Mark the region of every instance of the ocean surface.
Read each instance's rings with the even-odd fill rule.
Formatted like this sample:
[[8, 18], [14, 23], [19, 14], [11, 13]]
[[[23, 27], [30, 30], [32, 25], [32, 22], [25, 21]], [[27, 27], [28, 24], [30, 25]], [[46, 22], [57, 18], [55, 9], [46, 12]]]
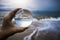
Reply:
[[[31, 11], [33, 16], [49, 16], [56, 17], [60, 17], [60, 11]], [[11, 11], [0, 11], [0, 16], [2, 16], [3, 14], [3, 16], [7, 13]]]
[[[32, 15], [35, 16], [43, 16], [46, 17], [44, 16], [55, 17], [60, 17], [60, 11], [31, 11]], [[2, 21], [3, 16], [9, 13], [11, 11], [9, 10], [3, 10], [1, 11], [0, 12], [0, 24]]]

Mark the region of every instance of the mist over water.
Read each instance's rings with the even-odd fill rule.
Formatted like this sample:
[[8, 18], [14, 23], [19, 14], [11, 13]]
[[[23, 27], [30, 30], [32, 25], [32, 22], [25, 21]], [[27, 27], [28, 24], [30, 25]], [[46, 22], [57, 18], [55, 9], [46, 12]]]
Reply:
[[[49, 35], [51, 34], [52, 35], [53, 40], [58, 40], [58, 36], [57, 35], [60, 33], [60, 17], [59, 18], [46, 18], [46, 19], [40, 19], [41, 20], [33, 19], [33, 23], [35, 23], [37, 25], [37, 27], [35, 27], [35, 30], [29, 35], [24, 38], [24, 40], [43, 40], [42, 38], [44, 37], [44, 35], [46, 35], [47, 33], [49, 33]], [[56, 34], [53, 34], [53, 33], [56, 33]], [[40, 24], [39, 26], [38, 24]], [[49, 38], [48, 40], [50, 40]], [[37, 24], [37, 23], [39, 23]], [[35, 22], [36, 22], [36, 23]], [[33, 27], [33, 26], [32, 27]], [[51, 31], [51, 32], [50, 31]], [[43, 37], [42, 36], [43, 36]], [[48, 37], [49, 37], [49, 36]], [[51, 38], [51, 37], [50, 37]], [[55, 39], [56, 38], [56, 39]], [[47, 39], [46, 39], [47, 40]]]

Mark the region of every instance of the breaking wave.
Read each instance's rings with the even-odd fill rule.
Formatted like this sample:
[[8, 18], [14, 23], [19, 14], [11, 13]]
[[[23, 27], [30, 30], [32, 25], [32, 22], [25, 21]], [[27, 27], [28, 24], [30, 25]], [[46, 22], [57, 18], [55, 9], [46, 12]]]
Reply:
[[[46, 30], [48, 31], [47, 34], [49, 31], [48, 30], [52, 31], [57, 33], [56, 35], [54, 36], [53, 34], [53, 36], [54, 38], [57, 38], [57, 34], [58, 34], [58, 32], [60, 32], [59, 30], [60, 30], [60, 17], [57, 18], [45, 18], [45, 19], [40, 19], [41, 20], [33, 19], [33, 24], [30, 25], [36, 24], [37, 26], [35, 29], [31, 34], [25, 37], [24, 40], [39, 40], [43, 38], [40, 38], [41, 35], [41, 31], [45, 31]], [[44, 33], [46, 33], [46, 32], [42, 32], [43, 35], [44, 35]], [[58, 40], [56, 39], [56, 40]], [[39, 24], [39, 25], [38, 25]], [[56, 36], [56, 37], [55, 36]], [[54, 39], [55, 40], [55, 39]]]

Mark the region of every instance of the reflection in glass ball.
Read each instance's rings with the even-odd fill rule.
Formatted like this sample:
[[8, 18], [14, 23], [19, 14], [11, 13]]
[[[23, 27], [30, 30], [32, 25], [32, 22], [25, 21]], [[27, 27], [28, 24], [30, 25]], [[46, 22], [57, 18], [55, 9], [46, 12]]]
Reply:
[[31, 12], [25, 9], [22, 9], [18, 11], [15, 16], [13, 20], [14, 20], [17, 26], [24, 27], [28, 27], [32, 22], [32, 17], [33, 19]]

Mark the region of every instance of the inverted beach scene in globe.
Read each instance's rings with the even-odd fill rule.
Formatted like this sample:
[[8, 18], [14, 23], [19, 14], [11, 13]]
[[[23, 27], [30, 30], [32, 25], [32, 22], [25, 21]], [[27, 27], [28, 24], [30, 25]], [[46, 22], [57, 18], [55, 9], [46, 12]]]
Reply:
[[16, 14], [12, 21], [14, 21], [16, 24], [16, 26], [25, 27], [29, 27], [27, 26], [31, 25], [32, 21], [32, 17], [33, 19], [31, 12], [28, 10], [24, 9], [20, 9]]

